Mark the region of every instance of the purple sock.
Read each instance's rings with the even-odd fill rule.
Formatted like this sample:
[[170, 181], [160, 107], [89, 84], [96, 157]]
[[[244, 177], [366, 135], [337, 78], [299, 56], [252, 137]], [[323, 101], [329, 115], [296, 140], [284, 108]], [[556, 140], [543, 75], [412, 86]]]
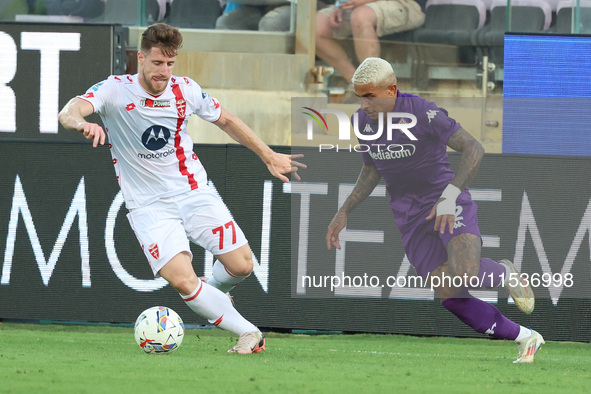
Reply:
[[471, 327], [476, 331], [480, 333], [485, 333], [497, 338], [508, 339], [515, 340], [520, 332], [520, 325], [507, 318], [493, 305], [473, 297], [469, 294], [467, 289], [463, 288], [452, 298], [445, 299], [441, 302], [444, 307], [455, 315], [463, 322]]
[[495, 288], [503, 285], [503, 279], [507, 278], [506, 270], [504, 265], [489, 258], [480, 258], [480, 266], [478, 274], [478, 280], [475, 279], [469, 283], [470, 288]]

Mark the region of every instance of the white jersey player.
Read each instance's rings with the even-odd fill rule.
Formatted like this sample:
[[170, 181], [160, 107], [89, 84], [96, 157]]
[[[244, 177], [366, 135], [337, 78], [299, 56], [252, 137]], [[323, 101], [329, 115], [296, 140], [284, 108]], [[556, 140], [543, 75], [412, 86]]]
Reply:
[[199, 187], [207, 183], [207, 175], [197, 156], [193, 151], [193, 142], [187, 132], [186, 127], [190, 114], [195, 114], [207, 121], [214, 122], [221, 118], [221, 105], [211, 97], [194, 81], [186, 77], [171, 76], [166, 89], [159, 95], [152, 95], [141, 86], [138, 75], [112, 76], [90, 88], [85, 94], [78, 97], [91, 103], [95, 112], [100, 115], [108, 135], [115, 171], [128, 209], [138, 208], [161, 198], [173, 196]]
[[[69, 101], [59, 114], [59, 120], [65, 128], [78, 130], [97, 147], [99, 143], [104, 145], [107, 134], [118, 181], [129, 212], [128, 218], [155, 275], [165, 278], [178, 292], [192, 310], [205, 317], [213, 324], [240, 335], [238, 342], [229, 352], [256, 353], [265, 349], [265, 340], [258, 328], [241, 316], [224, 293], [229, 291], [253, 271], [252, 252], [242, 231], [217, 193], [208, 187], [206, 172], [192, 148], [193, 144], [186, 130], [188, 117], [193, 114], [214, 123], [238, 142], [255, 152], [267, 166], [271, 174], [286, 182], [288, 178], [282, 174], [291, 173], [299, 180], [297, 170], [306, 166], [291, 159], [301, 157], [276, 153], [260, 140], [244, 122], [224, 109], [190, 78], [173, 76], [172, 73], [178, 50], [182, 44], [182, 36], [177, 29], [166, 24], [161, 23], [149, 26], [142, 35], [141, 48], [138, 54], [138, 75], [112, 76], [90, 88], [86, 93]], [[191, 265], [192, 256], [188, 241], [196, 242], [218, 257], [213, 267], [213, 275], [205, 281], [198, 278]], [[83, 118], [95, 112], [101, 116], [106, 130], [99, 125], [87, 122]]]

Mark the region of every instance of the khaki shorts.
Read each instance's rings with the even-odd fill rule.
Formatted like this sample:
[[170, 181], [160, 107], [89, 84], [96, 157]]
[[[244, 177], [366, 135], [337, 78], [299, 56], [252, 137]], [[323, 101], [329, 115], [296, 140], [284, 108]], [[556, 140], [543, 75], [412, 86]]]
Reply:
[[[376, 32], [379, 37], [399, 32], [412, 30], [422, 25], [425, 19], [425, 15], [422, 11], [418, 3], [413, 0], [378, 0], [378, 1], [366, 4], [365, 6], [370, 7], [375, 13], [377, 17], [377, 21]], [[343, 39], [352, 35], [350, 17], [352, 10], [344, 11], [343, 21], [339, 28], [334, 30], [333, 38]], [[337, 6], [330, 6], [317, 12], [330, 16]]]

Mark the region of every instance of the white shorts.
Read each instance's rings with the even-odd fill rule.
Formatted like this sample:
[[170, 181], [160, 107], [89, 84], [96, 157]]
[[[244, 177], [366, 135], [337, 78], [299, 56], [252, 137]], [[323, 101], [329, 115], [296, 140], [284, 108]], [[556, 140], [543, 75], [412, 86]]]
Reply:
[[197, 189], [175, 196], [161, 199], [146, 206], [131, 210], [127, 216], [133, 230], [148, 260], [155, 277], [159, 277], [158, 273], [163, 266], [179, 253], [186, 251], [193, 257], [189, 246], [189, 240], [216, 255], [223, 254], [234, 250], [248, 243], [243, 232], [233, 219], [230, 212], [216, 190], [206, 185], [202, 185]]

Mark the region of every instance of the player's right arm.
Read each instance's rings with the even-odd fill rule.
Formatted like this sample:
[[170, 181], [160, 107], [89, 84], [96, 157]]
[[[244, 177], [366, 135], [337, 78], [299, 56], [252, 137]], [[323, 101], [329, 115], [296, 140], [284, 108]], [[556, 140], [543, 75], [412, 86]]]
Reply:
[[338, 249], [341, 249], [340, 243], [338, 237], [341, 230], [345, 227], [347, 219], [347, 215], [364, 200], [371, 194], [382, 178], [375, 165], [364, 163], [353, 190], [344, 203], [335, 215], [328, 227], [326, 238], [326, 244], [329, 251], [333, 245]]
[[97, 147], [99, 143], [104, 146], [106, 135], [102, 127], [95, 123], [87, 122], [84, 118], [94, 112], [94, 108], [91, 102], [75, 97], [69, 101], [59, 113], [58, 118], [63, 127], [67, 129], [76, 130], [83, 134], [85, 138], [93, 141], [93, 147]]

